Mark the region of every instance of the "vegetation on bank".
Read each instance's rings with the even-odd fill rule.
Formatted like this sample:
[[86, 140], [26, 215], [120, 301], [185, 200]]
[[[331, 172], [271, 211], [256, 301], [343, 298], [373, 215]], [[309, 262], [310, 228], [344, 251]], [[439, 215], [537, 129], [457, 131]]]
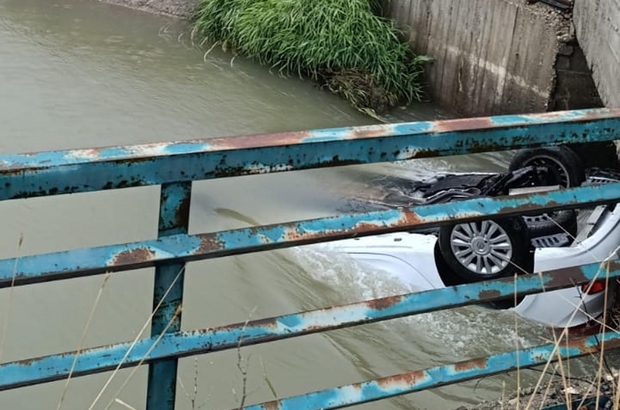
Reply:
[[201, 0], [195, 19], [196, 32], [209, 41], [219, 43], [241, 55], [251, 58], [284, 74], [311, 78], [334, 93], [341, 95], [362, 111], [372, 110], [379, 113], [399, 104], [407, 104], [422, 97], [420, 79], [426, 57], [414, 55], [409, 46], [399, 39], [399, 32], [390, 21], [377, 15], [383, 0]]

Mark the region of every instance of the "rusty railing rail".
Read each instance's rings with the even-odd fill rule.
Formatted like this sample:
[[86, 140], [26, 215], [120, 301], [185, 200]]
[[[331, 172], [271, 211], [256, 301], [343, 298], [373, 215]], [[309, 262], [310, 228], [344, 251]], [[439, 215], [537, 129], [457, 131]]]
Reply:
[[[161, 184], [158, 238], [149, 240], [0, 260], [0, 287], [4, 288], [155, 266], [154, 306], [160, 306], [153, 318], [150, 338], [118, 344], [0, 364], [0, 391], [143, 364], [149, 364], [147, 410], [172, 410], [175, 405], [177, 358], [272, 341], [433, 311], [513, 297], [588, 283], [600, 274], [600, 263], [579, 267], [396, 296], [306, 312], [294, 313], [245, 323], [191, 331], [180, 331], [183, 290], [183, 271], [186, 262], [403, 230], [416, 230], [459, 221], [481, 220], [491, 215], [515, 215], [620, 202], [620, 183], [582, 187], [547, 193], [471, 200], [292, 222], [243, 229], [188, 235], [192, 181], [314, 168], [401, 160], [553, 145], [611, 141], [620, 139], [620, 109], [600, 109], [517, 116], [508, 116], [332, 129], [304, 132], [222, 138], [97, 149], [57, 151], [28, 154], [0, 155], [0, 200], [7, 200]], [[607, 334], [579, 339], [561, 347], [558, 354], [551, 345], [495, 355], [473, 361], [437, 367], [288, 398], [247, 408], [316, 409], [339, 408], [542, 363], [560, 356], [573, 357], [596, 351], [603, 340], [611, 347], [620, 346], [619, 336]], [[605, 269], [609, 277], [620, 277], [620, 261], [612, 260]]]

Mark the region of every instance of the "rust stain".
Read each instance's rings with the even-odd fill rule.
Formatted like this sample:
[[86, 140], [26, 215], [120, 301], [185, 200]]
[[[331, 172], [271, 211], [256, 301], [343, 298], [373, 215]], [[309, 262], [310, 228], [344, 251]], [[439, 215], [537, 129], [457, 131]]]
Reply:
[[[555, 201], [551, 201], [542, 205], [538, 205], [534, 203], [526, 203], [522, 205], [516, 206], [507, 206], [500, 208], [496, 213], [501, 215], [508, 214], [521, 214], [526, 215], [535, 213], [539, 213], [543, 210], [548, 209], [552, 207], [561, 207], [564, 209], [568, 209], [575, 202], [564, 203], [566, 204], [560, 204]], [[524, 198], [535, 196], [531, 194], [522, 194], [520, 195], [514, 195], [513, 198], [526, 197]]]
[[264, 409], [269, 410], [278, 410], [280, 407], [280, 401], [276, 400], [273, 401], [267, 402], [266, 402], [261, 405]]
[[305, 239], [325, 237], [329, 235], [329, 232], [311, 233], [302, 233], [295, 229], [286, 229], [284, 236], [285, 241], [295, 241]]
[[426, 378], [424, 371], [420, 370], [411, 372], [400, 375], [391, 376], [377, 380], [377, 384], [381, 389], [388, 390], [393, 388], [397, 385], [401, 384], [405, 384], [409, 386], [414, 386], [420, 381]]
[[278, 328], [277, 318], [271, 317], [272, 318], [267, 318], [255, 320], [247, 323], [238, 323], [234, 325], [225, 326], [220, 329], [231, 329], [235, 330], [239, 328], [255, 328], [272, 329], [274, 330]]
[[497, 126], [492, 122], [490, 117], [478, 117], [474, 118], [454, 119], [450, 120], [438, 121], [434, 123], [432, 131], [435, 132], [449, 132], [453, 131], [476, 130], [482, 130], [486, 129], [497, 128]]
[[585, 113], [580, 119], [584, 119], [588, 120], [595, 119], [607, 119], [615, 117], [620, 115], [620, 108], [600, 108], [595, 110], [587, 110]]
[[[311, 334], [319, 332], [323, 332], [326, 331], [326, 327], [323, 325], [318, 324], [320, 325], [306, 325], [303, 327], [304, 331], [297, 334]], [[346, 322], [343, 322], [342, 326], [338, 326], [341, 327], [349, 327]], [[334, 327], [328, 326], [328, 328], [332, 328]]]
[[[340, 237], [340, 233], [349, 234], [345, 236], [349, 236], [352, 234], [370, 232], [375, 232], [379, 229], [385, 227], [385, 224], [378, 222], [375, 223], [371, 222], [360, 222], [350, 228], [343, 231], [334, 231], [328, 230], [317, 232], [318, 231], [301, 232], [293, 227], [287, 227], [283, 236], [286, 241], [315, 240], [323, 238], [333, 238], [337, 233]], [[260, 231], [252, 231], [252, 235], [256, 235], [260, 233]]]
[[27, 358], [29, 359], [18, 360], [20, 361], [15, 361], [14, 364], [18, 366], [29, 366], [38, 361], [38, 358]]
[[587, 343], [587, 339], [585, 337], [581, 337], [579, 338], [575, 338], [562, 341], [562, 347], [574, 348], [578, 349], [583, 352], [589, 352], [593, 349], [598, 349], [598, 346], [592, 347], [588, 347], [586, 343]]
[[[566, 111], [551, 111], [553, 112], [542, 113], [533, 115], [529, 115], [526, 117], [539, 118], [547, 118], [552, 119], [565, 118], [565, 117], [568, 112]], [[556, 0], [559, 1], [563, 1], [561, 0]]]
[[482, 300], [494, 299], [500, 297], [501, 293], [500, 291], [496, 290], [484, 290], [479, 293], [479, 298]]
[[69, 158], [84, 159], [97, 159], [100, 155], [103, 148], [91, 148], [93, 149], [88, 149], [72, 150], [68, 151], [65, 157]]
[[615, 271], [620, 270], [620, 263], [615, 260], [608, 260], [605, 264], [605, 272]]
[[[561, 347], [566, 347], [570, 349], [577, 349], [583, 353], [595, 353], [601, 351], [601, 345], [600, 343], [593, 346], [587, 346], [588, 337], [580, 337], [576, 338], [570, 338], [566, 339], [561, 342]], [[603, 342], [606, 350], [616, 348], [620, 346], [620, 339], [604, 340]]]
[[420, 217], [417, 213], [408, 208], [404, 208], [401, 210], [404, 216], [404, 224], [408, 225], [409, 226], [413, 226], [418, 225], [424, 222], [424, 219]]
[[247, 135], [228, 137], [220, 137], [206, 140], [205, 143], [209, 144], [209, 151], [242, 149], [267, 147], [274, 146], [290, 145], [302, 143], [303, 139], [311, 136], [310, 131], [300, 131], [298, 132], [290, 132], [271, 134], [261, 134]]
[[121, 252], [112, 259], [111, 266], [130, 264], [151, 260], [155, 258], [155, 253], [147, 248], [136, 248], [138, 249], [129, 250]]
[[588, 282], [588, 278], [584, 274], [580, 267], [569, 267], [571, 268], [557, 269], [559, 270], [550, 271], [549, 273], [551, 277], [550, 281], [545, 286], [552, 287], [560, 287], [572, 285], [582, 282]]
[[389, 297], [372, 300], [365, 303], [370, 308], [376, 310], [381, 310], [389, 308], [397, 304], [402, 300], [402, 296], [393, 296]]
[[460, 372], [476, 369], [483, 369], [487, 368], [488, 364], [487, 358], [481, 358], [463, 362], [455, 363], [454, 365], [455, 371]]
[[225, 243], [217, 239], [216, 234], [202, 234], [204, 235], [199, 235], [201, 244], [197, 251], [197, 254], [208, 253], [214, 251], [225, 249]]
[[620, 347], [620, 340], [616, 339], [611, 339], [613, 340], [608, 340], [604, 342], [605, 346], [605, 349], [614, 349]]
[[350, 129], [350, 138], [346, 139], [360, 139], [378, 137], [383, 137], [387, 136], [392, 133], [392, 129], [390, 126], [382, 125], [375, 125], [377, 126], [358, 127], [354, 127]]
[[382, 223], [363, 222], [357, 223], [354, 227], [347, 231], [352, 232], [356, 232], [360, 233], [365, 232], [371, 232], [375, 231], [379, 228], [385, 227], [386, 226]]

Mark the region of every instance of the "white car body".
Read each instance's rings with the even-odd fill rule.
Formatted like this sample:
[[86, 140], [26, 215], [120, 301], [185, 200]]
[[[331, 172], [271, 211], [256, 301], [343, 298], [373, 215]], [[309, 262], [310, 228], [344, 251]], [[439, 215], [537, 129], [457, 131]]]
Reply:
[[[331, 250], [348, 254], [357, 261], [390, 273], [405, 282], [413, 285], [421, 291], [444, 288], [435, 258], [436, 235], [431, 234], [400, 232], [388, 234], [336, 241], [328, 245]], [[618, 247], [620, 246], [620, 206], [610, 207], [600, 206], [593, 211], [585, 226], [581, 226], [577, 239], [569, 247], [552, 247], [536, 249], [534, 256], [534, 272], [541, 272], [595, 263], [617, 258]], [[605, 292], [590, 295], [582, 293], [581, 286], [549, 291], [526, 296], [514, 309], [522, 317], [556, 328], [573, 327], [583, 325], [601, 316], [606, 307], [605, 303]], [[607, 308], [609, 307], [613, 294], [609, 293]], [[599, 278], [605, 279], [605, 271], [601, 270]]]

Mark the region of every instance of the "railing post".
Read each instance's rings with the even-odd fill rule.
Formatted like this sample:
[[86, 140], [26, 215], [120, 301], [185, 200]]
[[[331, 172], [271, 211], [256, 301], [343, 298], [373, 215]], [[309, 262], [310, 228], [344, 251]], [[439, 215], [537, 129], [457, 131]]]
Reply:
[[[184, 280], [184, 263], [175, 262], [157, 266], [155, 273], [153, 307], [154, 310], [163, 298], [160, 308], [154, 314], [151, 327], [151, 336], [156, 337], [162, 333], [174, 332], [180, 330]], [[192, 182], [164, 184], [161, 186], [158, 237], [179, 234], [186, 234], [188, 230]], [[175, 406], [177, 371], [178, 359], [174, 358], [153, 363], [149, 365], [147, 399], [147, 410], [173, 410]]]

